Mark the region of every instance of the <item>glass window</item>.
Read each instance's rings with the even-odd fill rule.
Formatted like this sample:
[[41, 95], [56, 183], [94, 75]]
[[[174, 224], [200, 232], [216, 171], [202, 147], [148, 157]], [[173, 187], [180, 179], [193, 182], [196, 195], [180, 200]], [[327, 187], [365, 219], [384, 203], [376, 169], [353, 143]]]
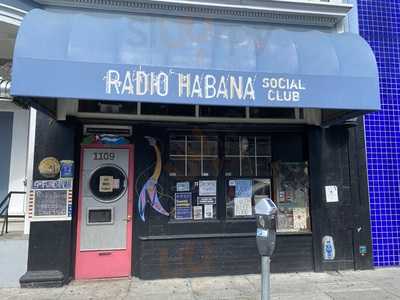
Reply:
[[192, 135], [171, 135], [169, 142], [169, 162], [170, 190], [172, 194], [173, 204], [173, 209], [171, 214], [171, 218], [177, 220], [192, 220], [196, 221], [200, 220], [215, 219], [217, 216], [217, 178], [219, 170], [218, 147], [218, 136]]
[[141, 103], [141, 113], [144, 115], [154, 115], [177, 116], [190, 116], [194, 117], [195, 115], [195, 106], [193, 105], [175, 104], [165, 104], [147, 103], [143, 103], [145, 102]]
[[219, 167], [218, 152], [218, 138], [215, 136], [197, 136], [175, 135], [170, 137], [169, 148], [170, 171], [168, 175], [173, 176], [202, 177], [214, 177], [218, 176]]
[[271, 199], [271, 182], [270, 178], [257, 178], [251, 179], [247, 178], [245, 179], [241, 178], [239, 179], [231, 179], [227, 180], [226, 192], [226, 210], [227, 218], [245, 218], [254, 217], [254, 210], [255, 206], [259, 200], [266, 197]]
[[283, 119], [294, 119], [295, 117], [295, 109], [281, 108], [273, 108], [267, 107], [269, 108], [250, 108], [250, 118], [264, 118]]
[[270, 179], [271, 169], [270, 165], [271, 161], [271, 141], [269, 136], [225, 136], [224, 170], [226, 179], [226, 212], [227, 218], [248, 218], [254, 216], [254, 207], [258, 200], [264, 197], [271, 198], [271, 181]]
[[224, 158], [225, 176], [246, 176], [251, 177], [266, 176], [270, 176], [271, 172], [270, 166], [271, 156], [271, 142], [270, 137], [248, 136], [227, 136], [225, 139], [225, 153]]
[[78, 109], [79, 112], [96, 113], [104, 113], [125, 114], [137, 114], [137, 103], [133, 102], [104, 101], [83, 100], [79, 100]]
[[311, 232], [309, 210], [309, 190], [308, 167], [307, 162], [292, 163], [284, 162], [273, 162], [274, 194], [274, 198], [278, 208], [278, 213], [277, 232]]

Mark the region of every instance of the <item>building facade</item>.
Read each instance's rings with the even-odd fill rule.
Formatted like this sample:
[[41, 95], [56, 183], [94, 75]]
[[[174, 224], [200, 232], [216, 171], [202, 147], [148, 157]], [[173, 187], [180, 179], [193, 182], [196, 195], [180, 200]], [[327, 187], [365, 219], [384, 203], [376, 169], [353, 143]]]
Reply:
[[369, 43], [373, 49], [377, 59], [380, 76], [380, 85], [382, 106], [380, 111], [366, 116], [365, 120], [367, 152], [368, 156], [369, 187], [370, 193], [372, 235], [375, 266], [400, 266], [400, 217], [399, 172], [399, 113], [399, 72], [398, 68], [400, 48], [398, 43], [399, 35], [399, 18], [400, 4], [395, 1], [358, 1], [360, 33]]
[[173, 277], [254, 273], [259, 272], [260, 264], [256, 247], [254, 206], [262, 198], [270, 198], [279, 206], [277, 247], [271, 266], [274, 272], [363, 269], [372, 268], [369, 207], [365, 154], [363, 114], [380, 108], [377, 65], [370, 47], [356, 32], [355, 4], [339, 1], [279, 1], [251, 2], [121, 1], [38, 1], [38, 9], [31, 10], [25, 17], [18, 33], [13, 56], [12, 93], [15, 102], [37, 108], [35, 152], [33, 162], [33, 177], [27, 209], [30, 225], [28, 271], [21, 279], [21, 286], [59, 285], [77, 279], [135, 276], [145, 279]]
[[[15, 41], [20, 24], [26, 13], [30, 10], [35, 7], [33, 2], [27, 1], [0, 1], [0, 8], [0, 110], [1, 134], [4, 138], [1, 144], [1, 157], [3, 157], [0, 168], [1, 169], [0, 182], [0, 202], [4, 199], [9, 192], [26, 192], [32, 178], [33, 159], [34, 145], [35, 111], [26, 106], [22, 106], [12, 102], [12, 98], [10, 94], [11, 83], [12, 60]], [[29, 224], [24, 221], [26, 198], [24, 194], [12, 194], [8, 211], [9, 215], [14, 216], [11, 220], [10, 229], [13, 231], [24, 231], [27, 235], [29, 232]]]

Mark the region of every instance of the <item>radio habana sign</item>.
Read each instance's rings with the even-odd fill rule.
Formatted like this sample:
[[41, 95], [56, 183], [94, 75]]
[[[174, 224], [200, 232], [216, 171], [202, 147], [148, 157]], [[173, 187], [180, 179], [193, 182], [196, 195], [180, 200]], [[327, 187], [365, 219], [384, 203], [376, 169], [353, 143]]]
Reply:
[[145, 69], [141, 67], [136, 69], [122, 70], [110, 69], [106, 71], [104, 78], [106, 94], [120, 97], [129, 96], [133, 99], [156, 99], [167, 103], [170, 99], [183, 104], [204, 104], [266, 106], [265, 102], [301, 102], [303, 93], [307, 88], [302, 79], [294, 78], [287, 76], [271, 76], [267, 74], [223, 71], [191, 71], [180, 69], [167, 69], [163, 70]]

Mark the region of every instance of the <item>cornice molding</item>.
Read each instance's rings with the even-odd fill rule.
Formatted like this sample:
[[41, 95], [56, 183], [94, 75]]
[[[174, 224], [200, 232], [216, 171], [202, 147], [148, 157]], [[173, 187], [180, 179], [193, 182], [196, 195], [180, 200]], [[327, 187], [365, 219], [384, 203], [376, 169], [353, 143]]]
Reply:
[[254, 0], [225, 0], [214, 1], [208, 0], [199, 1], [187, 0], [34, 0], [38, 3], [46, 6], [76, 8], [81, 8], [103, 10], [124, 13], [159, 14], [160, 15], [198, 17], [232, 20], [271, 23], [333, 27], [344, 18], [351, 9], [353, 5], [347, 4], [342, 4], [314, 1], [304, 1], [272, 0], [268, 1]]

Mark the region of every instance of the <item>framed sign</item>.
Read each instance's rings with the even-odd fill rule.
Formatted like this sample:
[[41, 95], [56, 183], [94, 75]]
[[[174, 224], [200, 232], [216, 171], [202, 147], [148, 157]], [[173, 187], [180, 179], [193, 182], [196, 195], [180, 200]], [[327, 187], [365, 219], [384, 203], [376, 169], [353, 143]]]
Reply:
[[62, 189], [37, 189], [31, 191], [29, 195], [28, 216], [31, 221], [46, 221], [67, 220], [71, 220], [72, 210], [72, 190]]

